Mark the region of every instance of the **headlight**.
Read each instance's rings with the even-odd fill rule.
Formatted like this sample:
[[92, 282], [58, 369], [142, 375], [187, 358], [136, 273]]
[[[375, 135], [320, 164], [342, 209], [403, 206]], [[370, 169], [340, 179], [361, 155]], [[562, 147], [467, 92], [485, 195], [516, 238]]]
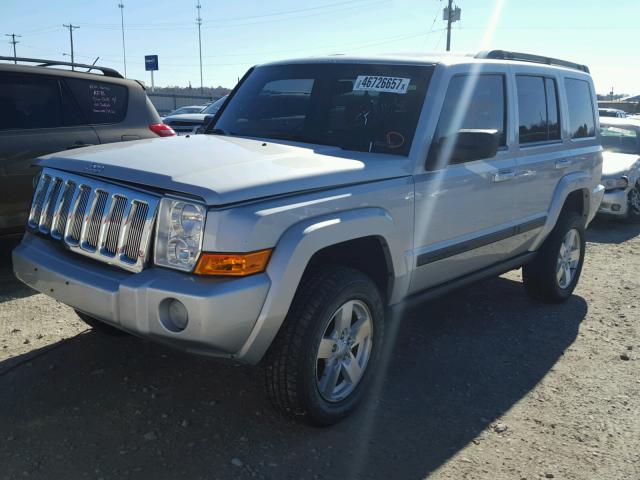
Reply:
[[201, 251], [206, 210], [203, 205], [183, 200], [170, 198], [163, 198], [160, 203], [155, 245], [154, 262], [158, 265], [186, 271], [192, 271], [197, 261]]
[[628, 178], [624, 176], [620, 178], [610, 178], [602, 180], [606, 190], [623, 189], [627, 188], [628, 184]]

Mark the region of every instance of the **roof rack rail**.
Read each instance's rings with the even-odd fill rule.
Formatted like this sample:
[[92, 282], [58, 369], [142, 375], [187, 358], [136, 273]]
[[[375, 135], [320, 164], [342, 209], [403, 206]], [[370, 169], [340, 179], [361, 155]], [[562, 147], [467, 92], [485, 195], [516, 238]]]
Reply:
[[493, 59], [502, 60], [510, 60], [527, 62], [544, 64], [564, 67], [589, 73], [589, 68], [585, 65], [554, 58], [524, 53], [499, 50], [493, 50], [489, 51], [483, 51], [475, 55], [475, 58]]
[[119, 72], [111, 68], [93, 65], [83, 64], [53, 60], [36, 59], [21, 57], [14, 57], [0, 56], [0, 60], [15, 62], [15, 61], [20, 62], [37, 63], [39, 67], [58, 66], [70, 66], [76, 68], [86, 68], [88, 74], [92, 70], [96, 70], [101, 71], [104, 76], [116, 78], [124, 78]]

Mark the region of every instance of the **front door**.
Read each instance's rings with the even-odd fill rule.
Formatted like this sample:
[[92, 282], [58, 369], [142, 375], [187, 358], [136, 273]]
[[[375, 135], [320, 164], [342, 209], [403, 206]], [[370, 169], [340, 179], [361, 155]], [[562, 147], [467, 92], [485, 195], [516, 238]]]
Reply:
[[517, 194], [515, 184], [516, 162], [507, 146], [507, 123], [506, 80], [504, 74], [484, 74], [473, 76], [454, 76], [450, 81], [433, 142], [435, 146], [453, 133], [463, 130], [495, 130], [500, 139], [499, 152], [492, 158], [457, 162], [451, 158], [439, 158], [437, 165], [430, 159], [427, 172], [415, 177], [415, 267], [410, 289], [414, 293], [498, 263], [514, 255], [514, 204]]

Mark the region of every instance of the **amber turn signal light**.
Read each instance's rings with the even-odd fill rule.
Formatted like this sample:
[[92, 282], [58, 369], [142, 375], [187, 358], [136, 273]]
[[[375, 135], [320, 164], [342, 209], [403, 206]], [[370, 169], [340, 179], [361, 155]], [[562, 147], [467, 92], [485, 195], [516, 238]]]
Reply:
[[269, 260], [272, 250], [266, 249], [249, 253], [232, 254], [228, 253], [202, 253], [195, 270], [195, 273], [200, 275], [231, 276], [245, 276], [261, 272], [265, 270]]

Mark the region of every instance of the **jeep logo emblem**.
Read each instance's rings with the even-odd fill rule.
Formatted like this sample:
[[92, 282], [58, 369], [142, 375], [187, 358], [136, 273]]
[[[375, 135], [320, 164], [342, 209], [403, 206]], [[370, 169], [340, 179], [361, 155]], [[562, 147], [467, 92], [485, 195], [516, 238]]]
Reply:
[[86, 172], [93, 174], [98, 174], [102, 173], [105, 167], [104, 165], [96, 164], [94, 163], [85, 167], [82, 169]]

